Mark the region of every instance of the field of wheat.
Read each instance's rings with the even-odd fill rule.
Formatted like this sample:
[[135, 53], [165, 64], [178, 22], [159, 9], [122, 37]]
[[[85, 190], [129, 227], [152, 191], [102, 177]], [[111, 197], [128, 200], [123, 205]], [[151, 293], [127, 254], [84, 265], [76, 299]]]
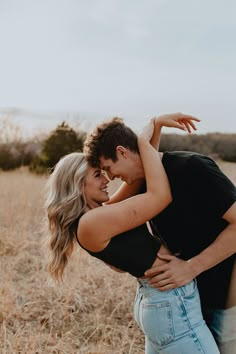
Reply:
[[[133, 320], [133, 302], [136, 286], [136, 280], [128, 274], [120, 274], [111, 270], [101, 262], [89, 256], [78, 247], [72, 258], [65, 275], [65, 279], [62, 285], [55, 285], [48, 276], [46, 268], [47, 259], [46, 254], [45, 216], [43, 206], [46, 177], [38, 176], [31, 174], [24, 169], [11, 172], [0, 172], [0, 354], [143, 354], [144, 342], [143, 336]], [[224, 172], [236, 183], [236, 164], [221, 162], [220, 164]]]

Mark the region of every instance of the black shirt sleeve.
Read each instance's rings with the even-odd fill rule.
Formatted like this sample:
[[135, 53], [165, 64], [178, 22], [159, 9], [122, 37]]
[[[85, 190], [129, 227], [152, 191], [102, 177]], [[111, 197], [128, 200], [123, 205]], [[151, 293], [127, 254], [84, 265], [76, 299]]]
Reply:
[[193, 187], [194, 193], [198, 199], [202, 197], [202, 201], [205, 202], [202, 206], [203, 208], [207, 206], [209, 214], [212, 208], [214, 211], [216, 217], [222, 217], [225, 213], [232, 205], [236, 200], [236, 188], [230, 179], [223, 173], [215, 162], [210, 158], [203, 155], [193, 155], [189, 160], [187, 168], [187, 178], [195, 180], [195, 186]]

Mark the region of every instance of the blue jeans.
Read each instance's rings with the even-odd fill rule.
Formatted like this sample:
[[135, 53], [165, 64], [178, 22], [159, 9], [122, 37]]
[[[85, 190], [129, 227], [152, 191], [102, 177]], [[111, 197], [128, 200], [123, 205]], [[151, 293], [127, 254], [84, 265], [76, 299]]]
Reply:
[[220, 349], [221, 354], [236, 354], [236, 306], [230, 308], [224, 309], [209, 309], [205, 311], [204, 316], [205, 319]]
[[134, 309], [134, 317], [139, 326], [145, 334], [145, 354], [219, 354], [219, 350], [211, 333], [202, 317], [199, 295], [195, 279], [186, 285], [172, 290], [162, 292], [150, 286], [146, 280], [138, 279], [138, 287], [135, 300]]

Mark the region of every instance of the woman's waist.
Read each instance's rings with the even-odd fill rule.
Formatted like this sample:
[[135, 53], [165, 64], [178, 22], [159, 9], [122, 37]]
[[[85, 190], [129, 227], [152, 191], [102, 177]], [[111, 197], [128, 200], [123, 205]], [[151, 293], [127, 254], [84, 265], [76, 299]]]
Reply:
[[[151, 268], [153, 267], [160, 266], [167, 263], [167, 261], [163, 260], [158, 257], [158, 254], [156, 258], [151, 266]], [[163, 244], [162, 244], [158, 252], [159, 253], [165, 255], [167, 254], [170, 255], [172, 254], [168, 248]], [[142, 276], [144, 277], [140, 277], [140, 279], [145, 279], [148, 277]]]

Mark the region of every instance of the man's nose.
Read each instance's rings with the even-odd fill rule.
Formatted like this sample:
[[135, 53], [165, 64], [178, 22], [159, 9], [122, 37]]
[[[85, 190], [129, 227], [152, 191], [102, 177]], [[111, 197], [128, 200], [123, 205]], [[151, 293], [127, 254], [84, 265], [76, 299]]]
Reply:
[[111, 180], [113, 180], [114, 179], [114, 175], [109, 171], [107, 171], [108, 178]]

